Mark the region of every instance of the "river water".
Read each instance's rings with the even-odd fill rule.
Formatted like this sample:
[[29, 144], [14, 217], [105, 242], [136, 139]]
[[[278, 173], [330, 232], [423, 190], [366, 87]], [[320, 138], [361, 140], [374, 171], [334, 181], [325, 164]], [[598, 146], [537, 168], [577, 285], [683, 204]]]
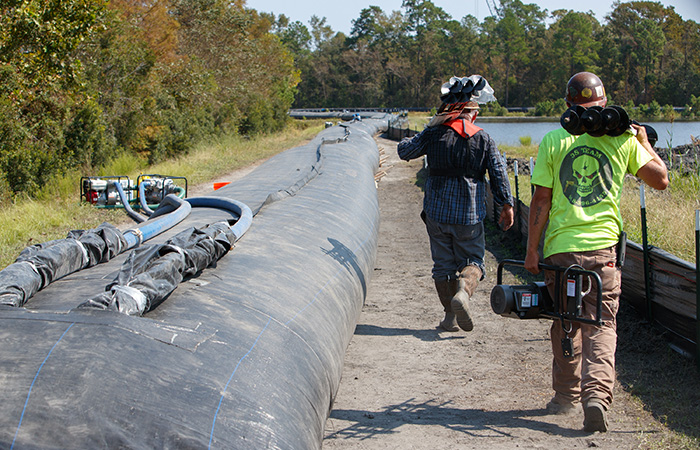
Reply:
[[[523, 121], [510, 120], [506, 121], [479, 117], [475, 123], [481, 127], [499, 144], [515, 146], [520, 145], [520, 138], [529, 136], [534, 144], [539, 143], [545, 134], [560, 127], [559, 122]], [[656, 147], [661, 148], [675, 147], [692, 143], [691, 135], [700, 140], [700, 121], [686, 122], [676, 121], [672, 122], [642, 122], [653, 127], [657, 132], [659, 138]]]

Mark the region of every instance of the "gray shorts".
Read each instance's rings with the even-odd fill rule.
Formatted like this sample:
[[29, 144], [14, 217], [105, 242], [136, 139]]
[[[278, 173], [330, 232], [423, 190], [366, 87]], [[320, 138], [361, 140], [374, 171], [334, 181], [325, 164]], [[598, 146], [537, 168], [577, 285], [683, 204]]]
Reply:
[[472, 225], [447, 224], [434, 221], [426, 216], [425, 221], [430, 241], [431, 255], [433, 261], [432, 278], [437, 279], [453, 279], [468, 265], [477, 265], [482, 271], [482, 280], [484, 272], [484, 263], [485, 243], [483, 222]]

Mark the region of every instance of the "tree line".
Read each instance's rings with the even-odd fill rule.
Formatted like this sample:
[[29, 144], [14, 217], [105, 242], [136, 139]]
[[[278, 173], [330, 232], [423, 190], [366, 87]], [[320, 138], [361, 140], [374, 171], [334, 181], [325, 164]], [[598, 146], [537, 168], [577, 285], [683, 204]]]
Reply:
[[222, 133], [253, 134], [284, 127], [300, 76], [290, 52], [272, 32], [269, 20], [246, 6], [243, 0], [3, 0], [0, 5], [0, 197], [6, 201], [19, 193], [34, 194], [58, 174], [76, 169], [90, 176], [110, 158], [125, 153], [143, 157], [149, 164], [185, 153], [200, 139]]
[[298, 107], [422, 107], [439, 105], [439, 86], [453, 75], [482, 74], [495, 89], [500, 106], [536, 106], [541, 114], [563, 108], [564, 87], [572, 74], [583, 70], [595, 72], [604, 81], [610, 101], [620, 105], [645, 105], [700, 106], [695, 97], [700, 96], [700, 26], [695, 22], [681, 18], [673, 8], [651, 1], [614, 2], [604, 24], [599, 23], [593, 13], [559, 9], [549, 13], [538, 6], [517, 0], [502, 0], [495, 13], [480, 22], [470, 14], [457, 21], [429, 0], [403, 0], [401, 11], [386, 12], [376, 6], [366, 7], [354, 21], [349, 36], [333, 32], [323, 19], [312, 16], [309, 27], [281, 16], [275, 19], [274, 31], [292, 52], [302, 77], [294, 105]]
[[661, 111], [669, 105], [687, 106], [685, 114], [692, 117], [700, 108], [700, 28], [696, 22], [683, 20], [673, 9], [656, 2], [615, 2], [603, 25], [592, 14], [567, 10], [547, 11], [519, 0], [502, 0], [496, 13], [480, 22], [471, 15], [456, 21], [429, 0], [404, 0], [400, 11], [385, 12], [373, 5], [362, 10], [349, 35], [332, 31], [324, 18], [312, 17], [308, 26], [273, 13], [261, 13], [246, 5], [246, 0], [2, 0], [0, 8], [0, 203], [22, 193], [33, 195], [66, 170], [92, 175], [115, 155], [129, 154], [153, 163], [187, 153], [196, 142], [224, 133], [249, 135], [282, 129], [288, 120], [289, 107], [438, 107], [438, 87], [453, 75], [483, 74], [495, 89], [500, 103], [487, 108], [494, 115], [511, 106], [533, 106], [537, 114], [560, 114], [564, 85], [572, 73], [586, 69], [600, 74], [614, 104], [645, 104], [650, 111]]

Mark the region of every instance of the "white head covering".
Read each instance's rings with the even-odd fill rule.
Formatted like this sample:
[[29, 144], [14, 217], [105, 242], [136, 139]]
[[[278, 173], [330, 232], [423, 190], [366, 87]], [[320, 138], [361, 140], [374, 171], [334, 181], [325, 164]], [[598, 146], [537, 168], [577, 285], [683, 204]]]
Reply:
[[493, 89], [485, 78], [477, 74], [466, 77], [458, 77], [454, 76], [447, 82], [441, 86], [441, 99], [445, 104], [473, 102], [477, 104], [483, 104], [496, 100]]

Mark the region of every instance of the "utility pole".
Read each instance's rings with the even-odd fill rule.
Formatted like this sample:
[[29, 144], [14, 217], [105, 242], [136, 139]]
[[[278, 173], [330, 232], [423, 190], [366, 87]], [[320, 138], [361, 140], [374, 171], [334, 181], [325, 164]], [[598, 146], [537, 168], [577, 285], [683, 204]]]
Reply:
[[486, 0], [487, 5], [491, 16], [498, 17], [500, 13], [500, 6], [498, 0]]

